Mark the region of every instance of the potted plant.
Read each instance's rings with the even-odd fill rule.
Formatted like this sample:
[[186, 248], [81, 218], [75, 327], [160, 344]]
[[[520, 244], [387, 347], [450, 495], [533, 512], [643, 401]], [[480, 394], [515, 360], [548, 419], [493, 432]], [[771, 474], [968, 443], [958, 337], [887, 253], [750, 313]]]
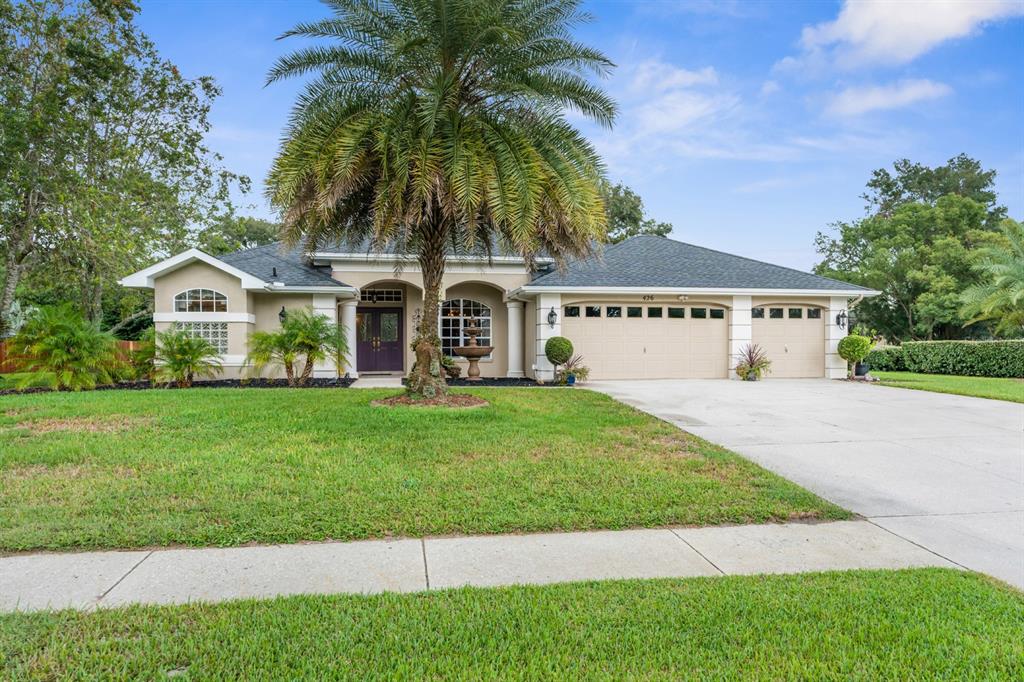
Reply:
[[874, 345], [871, 339], [860, 335], [852, 334], [841, 339], [838, 345], [838, 353], [848, 364], [848, 374], [851, 363], [854, 369], [854, 376], [859, 377], [863, 377], [867, 375], [870, 368], [867, 364], [862, 362]]
[[589, 368], [583, 365], [583, 357], [580, 355], [574, 355], [566, 361], [560, 374], [560, 382], [572, 387], [577, 381], [584, 382], [589, 378]]
[[739, 377], [746, 381], [758, 381], [762, 376], [770, 373], [771, 361], [763, 348], [756, 344], [746, 344], [740, 351], [737, 358], [736, 372]]

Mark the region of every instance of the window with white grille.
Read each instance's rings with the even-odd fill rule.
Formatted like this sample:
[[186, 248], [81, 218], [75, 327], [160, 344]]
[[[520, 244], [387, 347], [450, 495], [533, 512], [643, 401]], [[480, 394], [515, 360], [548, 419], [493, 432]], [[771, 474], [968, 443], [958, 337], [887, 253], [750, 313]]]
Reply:
[[481, 346], [491, 346], [491, 309], [482, 303], [468, 299], [451, 299], [442, 304], [439, 324], [442, 347], [442, 352], [451, 357], [455, 357], [454, 348], [468, 344], [470, 337], [463, 332], [465, 328], [471, 326], [473, 320], [482, 331], [477, 338], [477, 344]]
[[227, 312], [227, 297], [218, 291], [207, 289], [191, 289], [177, 294], [174, 299], [174, 312]]
[[360, 298], [362, 302], [401, 302], [403, 299], [403, 293], [401, 289], [368, 289], [361, 291]]
[[220, 355], [228, 353], [228, 324], [225, 322], [179, 322], [174, 325], [177, 330], [186, 332], [190, 336], [196, 338], [201, 338], [211, 343]]

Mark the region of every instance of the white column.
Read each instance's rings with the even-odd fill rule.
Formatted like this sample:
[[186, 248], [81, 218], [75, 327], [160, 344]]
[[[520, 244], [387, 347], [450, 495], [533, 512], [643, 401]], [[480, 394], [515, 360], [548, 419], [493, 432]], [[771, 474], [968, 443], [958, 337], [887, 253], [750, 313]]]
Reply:
[[[548, 381], [554, 381], [554, 367], [547, 359], [543, 348], [550, 337], [561, 335], [561, 320], [562, 314], [560, 294], [539, 294], [536, 300], [536, 348], [535, 375], [537, 379]], [[553, 309], [558, 317], [553, 327], [548, 322], [549, 312]]]
[[342, 374], [347, 372], [351, 378], [358, 378], [356, 359], [357, 333], [356, 325], [356, 316], [358, 300], [347, 300], [342, 303], [341, 310], [341, 322], [346, 340], [346, 344], [348, 348], [348, 352]]
[[[331, 294], [321, 295], [316, 293], [313, 297], [313, 312], [329, 319], [333, 324], [337, 324], [337, 304], [335, 296]], [[313, 374], [314, 378], [334, 378], [338, 376], [335, 364], [332, 359], [328, 358], [318, 362], [314, 366]]]
[[826, 333], [826, 340], [825, 377], [831, 379], [843, 379], [847, 377], [847, 362], [838, 355], [838, 342], [848, 334], [848, 325], [841, 329], [836, 323], [836, 316], [847, 309], [848, 298], [841, 296], [830, 297], [828, 317], [825, 321]]
[[522, 301], [508, 300], [506, 304], [507, 308], [507, 355], [508, 361], [507, 376], [511, 378], [520, 378], [525, 376], [524, 369], [524, 355], [523, 342], [524, 336], [523, 323], [524, 305]]
[[752, 319], [751, 314], [752, 300], [750, 296], [734, 296], [729, 321], [729, 379], [740, 379], [735, 370], [741, 349], [752, 342]]

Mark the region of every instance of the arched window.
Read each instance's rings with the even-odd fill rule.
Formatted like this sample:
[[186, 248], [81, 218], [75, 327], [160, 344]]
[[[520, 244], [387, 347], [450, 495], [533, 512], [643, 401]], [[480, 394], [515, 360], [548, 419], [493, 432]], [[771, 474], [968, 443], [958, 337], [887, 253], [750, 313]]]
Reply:
[[491, 308], [479, 302], [469, 299], [451, 299], [444, 302], [441, 307], [440, 332], [443, 353], [449, 356], [455, 356], [453, 349], [467, 344], [470, 338], [463, 333], [465, 327], [471, 326], [471, 320], [475, 320], [482, 331], [477, 338], [478, 345], [485, 346], [491, 345]]
[[177, 294], [174, 299], [174, 312], [227, 312], [227, 297], [217, 291], [208, 289], [191, 289]]

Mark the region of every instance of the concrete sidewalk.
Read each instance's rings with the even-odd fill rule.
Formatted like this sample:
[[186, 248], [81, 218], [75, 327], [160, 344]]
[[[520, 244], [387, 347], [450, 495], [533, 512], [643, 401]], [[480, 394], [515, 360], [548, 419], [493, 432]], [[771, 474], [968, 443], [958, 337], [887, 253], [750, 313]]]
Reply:
[[684, 577], [869, 568], [900, 568], [920, 566], [954, 566], [944, 559], [865, 520], [824, 523], [637, 530], [392, 540], [246, 547], [19, 555], [0, 558], [0, 611], [72, 607], [86, 609], [141, 603], [176, 603], [299, 594], [406, 592], [464, 586], [490, 586], [626, 578]]

